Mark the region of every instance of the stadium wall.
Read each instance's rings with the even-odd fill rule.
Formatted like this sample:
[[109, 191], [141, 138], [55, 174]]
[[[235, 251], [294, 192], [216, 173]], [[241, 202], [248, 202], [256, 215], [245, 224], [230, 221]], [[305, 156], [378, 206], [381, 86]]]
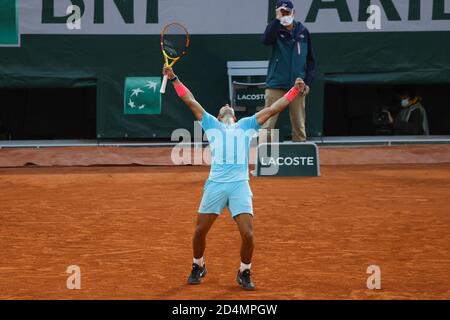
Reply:
[[[61, 31], [65, 24], [48, 24], [44, 30], [34, 27], [33, 23], [42, 22], [42, 8], [50, 2], [34, 0], [38, 8], [36, 21], [21, 21], [22, 34], [18, 46], [0, 48], [0, 87], [14, 88], [27, 87], [72, 87], [97, 86], [97, 137], [101, 139], [114, 138], [168, 138], [176, 127], [193, 129], [193, 117], [170, 89], [164, 98], [161, 115], [124, 115], [123, 110], [123, 90], [125, 78], [131, 76], [156, 76], [160, 74], [163, 61], [159, 47], [159, 36], [156, 31], [164, 23], [160, 9], [160, 17], [146, 35], [141, 29], [125, 34], [109, 34], [105, 32], [79, 32]], [[437, 27], [431, 30], [419, 31], [422, 27], [415, 22], [399, 29], [391, 26], [382, 32], [364, 30], [359, 21], [356, 32], [349, 31], [347, 27], [352, 22], [338, 21], [334, 30], [332, 25], [327, 29], [322, 26], [314, 28], [314, 22], [306, 23], [311, 30], [317, 66], [316, 77], [311, 94], [307, 100], [307, 130], [309, 136], [321, 136], [323, 131], [323, 102], [325, 83], [376, 83], [381, 84], [450, 82], [450, 28]], [[192, 46], [188, 56], [176, 66], [176, 71], [208, 111], [215, 114], [221, 105], [229, 101], [226, 61], [241, 60], [268, 60], [271, 49], [260, 44], [260, 37], [271, 11], [272, 0], [263, 4], [264, 19], [252, 27], [235, 25], [241, 23], [238, 17], [229, 21], [233, 26], [229, 35], [214, 29], [212, 35], [200, 30], [192, 35]], [[289, 132], [289, 118], [286, 111], [281, 117], [279, 126], [284, 133]], [[314, 0], [298, 6], [310, 5], [304, 11], [310, 13]], [[449, 25], [449, 17], [444, 15], [445, 22]], [[339, 33], [339, 26], [344, 24], [343, 31]], [[29, 6], [21, 11], [34, 9]], [[206, 27], [201, 24], [198, 28]]]

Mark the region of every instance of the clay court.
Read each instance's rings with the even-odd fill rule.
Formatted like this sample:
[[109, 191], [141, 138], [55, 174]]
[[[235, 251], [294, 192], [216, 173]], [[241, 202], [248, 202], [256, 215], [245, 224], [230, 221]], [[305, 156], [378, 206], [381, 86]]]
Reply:
[[[414, 1], [188, 0], [180, 1], [154, 0], [101, 1], [1, 0], [0, 4], [0, 300], [177, 300], [233, 300], [319, 300], [450, 300], [450, 40], [450, 1]], [[257, 290], [247, 292], [235, 282], [240, 263], [241, 234], [227, 209], [223, 212], [208, 234], [205, 257], [208, 273], [198, 287], [186, 284], [193, 267], [192, 237], [211, 161], [210, 148], [217, 151], [212, 160], [226, 159], [240, 166], [218, 167], [217, 174], [225, 180], [241, 183], [249, 150], [250, 171], [270, 175], [261, 167], [281, 168], [278, 176], [249, 176], [253, 196], [255, 249], [251, 262], [251, 279]], [[241, 193], [219, 184], [213, 196], [242, 205], [237, 211], [247, 211], [250, 199], [246, 189]], [[381, 270], [381, 289], [370, 288], [371, 267]], [[81, 288], [70, 288], [74, 267], [81, 272]], [[242, 268], [243, 287], [252, 288], [244, 262]], [[240, 315], [264, 316], [245, 310], [231, 313], [230, 320]], [[252, 236], [243, 230], [250, 252]], [[203, 271], [194, 267], [192, 281]], [[146, 308], [152, 318], [158, 308]], [[265, 141], [274, 142], [265, 154]], [[198, 256], [204, 247], [199, 235]], [[272, 315], [283, 318], [287, 309]]]
[[[243, 292], [235, 282], [235, 273], [239, 264], [239, 233], [228, 212], [224, 212], [209, 234], [206, 256], [209, 273], [201, 286], [187, 286], [186, 280], [191, 264], [191, 237], [204, 182], [208, 174], [208, 166], [21, 167], [0, 169], [1, 248], [0, 253], [0, 299], [295, 299], [450, 299], [450, 163], [431, 164], [323, 165], [321, 178], [250, 178], [254, 196], [256, 249], [253, 263], [256, 292]], [[370, 291], [366, 286], [368, 265], [379, 265], [382, 273], [382, 290]], [[67, 290], [68, 265], [78, 265], [81, 269], [81, 290]]]

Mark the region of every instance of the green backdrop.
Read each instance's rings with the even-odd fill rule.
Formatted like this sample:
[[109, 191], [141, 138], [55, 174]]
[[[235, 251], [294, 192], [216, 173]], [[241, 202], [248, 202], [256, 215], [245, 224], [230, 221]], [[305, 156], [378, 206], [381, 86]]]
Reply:
[[[21, 48], [0, 48], [0, 87], [74, 87], [97, 86], [97, 138], [167, 138], [175, 128], [193, 128], [193, 116], [178, 99], [170, 87], [163, 98], [161, 115], [125, 115], [123, 111], [123, 90], [126, 77], [143, 77], [159, 75], [163, 63], [159, 47], [159, 36], [75, 35], [22, 35]], [[317, 73], [311, 94], [307, 100], [307, 129], [309, 137], [321, 135], [323, 131], [323, 106], [324, 86], [325, 82], [378, 83], [395, 83], [450, 82], [450, 32], [410, 32], [394, 33], [384, 32], [380, 33], [353, 33], [313, 34], [313, 42], [317, 65]], [[229, 101], [226, 62], [234, 60], [267, 60], [271, 49], [260, 44], [260, 35], [193, 35], [191, 49], [187, 57], [175, 67], [177, 73], [208, 111], [215, 114], [221, 105]], [[284, 135], [289, 132], [288, 116], [286, 111], [281, 117], [279, 125]]]

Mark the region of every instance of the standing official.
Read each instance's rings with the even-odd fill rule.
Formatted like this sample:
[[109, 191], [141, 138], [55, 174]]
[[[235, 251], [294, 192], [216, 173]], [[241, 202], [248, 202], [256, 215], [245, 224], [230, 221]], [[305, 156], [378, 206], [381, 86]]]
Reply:
[[[313, 81], [315, 64], [312, 48], [310, 33], [302, 23], [294, 20], [295, 10], [292, 2], [288, 0], [283, 0], [277, 2], [276, 9], [276, 18], [267, 27], [262, 39], [263, 44], [272, 46], [272, 53], [269, 65], [266, 83], [266, 97], [265, 108], [269, 107], [276, 101], [286, 94], [289, 89], [293, 86], [297, 78], [303, 79], [306, 85], [304, 90], [289, 106], [290, 119], [292, 128], [292, 141], [297, 142], [302, 142], [306, 140], [305, 119], [305, 97], [309, 94], [311, 85]], [[269, 131], [275, 127], [278, 115], [271, 118], [263, 127]]]

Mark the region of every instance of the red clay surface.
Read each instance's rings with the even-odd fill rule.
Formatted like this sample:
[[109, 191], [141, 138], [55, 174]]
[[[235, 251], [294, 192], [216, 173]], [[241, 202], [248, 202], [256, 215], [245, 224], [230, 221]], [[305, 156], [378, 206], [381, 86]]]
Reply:
[[[252, 178], [251, 183], [254, 195], [256, 248], [253, 264], [256, 292], [244, 292], [235, 283], [235, 275], [239, 262], [239, 237], [237, 229], [227, 211], [218, 219], [208, 238], [206, 257], [209, 273], [201, 286], [187, 286], [186, 280], [191, 264], [191, 237], [204, 182], [208, 174], [208, 167], [121, 167], [0, 169], [0, 299], [119, 299], [422, 299], [450, 299], [450, 164], [429, 165], [323, 166], [321, 178]], [[382, 290], [374, 291], [366, 289], [367, 267], [373, 264], [380, 266], [382, 273]], [[81, 290], [70, 291], [66, 287], [68, 265], [81, 266]]]

